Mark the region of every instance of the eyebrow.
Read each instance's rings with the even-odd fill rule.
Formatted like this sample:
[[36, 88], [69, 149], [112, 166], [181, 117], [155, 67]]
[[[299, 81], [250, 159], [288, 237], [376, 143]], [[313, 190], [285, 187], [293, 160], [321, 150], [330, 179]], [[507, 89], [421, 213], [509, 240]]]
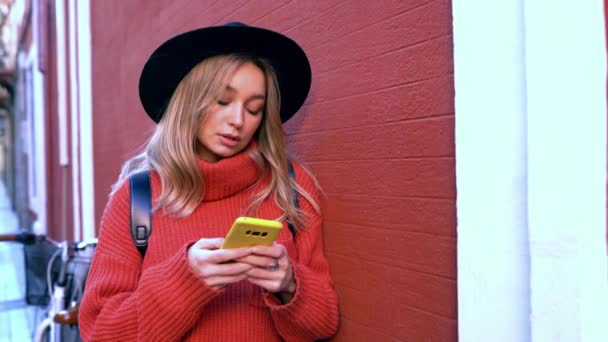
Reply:
[[[266, 99], [265, 95], [261, 94], [254, 94], [254, 95], [250, 97], [253, 99], [259, 99], [264, 100]], [[227, 91], [235, 93], [238, 93], [238, 91], [234, 88], [229, 85], [227, 85], [226, 88]]]

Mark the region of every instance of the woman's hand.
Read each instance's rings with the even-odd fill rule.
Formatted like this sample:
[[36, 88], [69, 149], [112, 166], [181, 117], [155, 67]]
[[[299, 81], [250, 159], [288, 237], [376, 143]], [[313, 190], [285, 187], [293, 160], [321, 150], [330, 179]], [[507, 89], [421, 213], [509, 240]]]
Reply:
[[270, 292], [278, 294], [284, 302], [289, 302], [295, 293], [296, 287], [292, 266], [288, 257], [287, 251], [283, 244], [275, 243], [271, 246], [258, 246], [252, 247], [252, 254], [239, 259], [238, 261], [252, 266], [252, 269], [247, 271], [247, 281], [263, 288]]
[[236, 261], [252, 254], [252, 248], [220, 249], [224, 239], [222, 238], [204, 238], [199, 240], [188, 249], [187, 257], [190, 265], [194, 272], [200, 276], [208, 286], [215, 289], [219, 289], [227, 285], [238, 282], [248, 277], [247, 273], [255, 267], [250, 264]]

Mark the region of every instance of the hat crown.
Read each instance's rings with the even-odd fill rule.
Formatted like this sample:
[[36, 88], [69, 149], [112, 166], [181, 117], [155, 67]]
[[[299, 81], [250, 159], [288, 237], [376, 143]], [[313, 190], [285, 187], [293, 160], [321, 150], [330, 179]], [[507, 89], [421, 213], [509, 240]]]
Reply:
[[229, 22], [225, 24], [222, 26], [233, 27], [247, 27], [249, 26], [241, 22]]

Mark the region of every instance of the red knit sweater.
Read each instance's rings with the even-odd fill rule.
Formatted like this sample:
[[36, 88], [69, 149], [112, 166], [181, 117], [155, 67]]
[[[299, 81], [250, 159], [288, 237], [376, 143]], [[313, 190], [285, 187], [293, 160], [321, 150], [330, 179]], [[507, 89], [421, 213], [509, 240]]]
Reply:
[[[289, 230], [285, 226], [277, 241], [285, 245], [292, 263], [297, 286], [295, 294], [290, 302], [282, 305], [274, 295], [245, 281], [230, 285], [220, 290], [209, 288], [191, 269], [187, 260], [187, 248], [200, 238], [224, 237], [235, 218], [243, 215], [252, 196], [259, 188], [253, 186], [260, 175], [253, 161], [245, 152], [215, 163], [198, 161], [206, 181], [206, 191], [203, 201], [190, 216], [180, 219], [163, 215], [161, 210], [152, 216], [152, 231], [146, 255], [143, 263], [129, 233], [129, 186], [127, 182], [110, 198], [101, 221], [99, 241], [87, 281], [85, 293], [80, 309], [79, 323], [83, 339], [87, 341], [296, 341], [308, 341], [333, 335], [338, 325], [338, 302], [323, 252], [322, 233], [322, 219], [304, 198], [299, 197], [301, 209], [312, 215], [305, 230], [298, 232], [294, 241]], [[298, 164], [294, 163], [297, 183], [318, 200], [317, 192], [310, 178]], [[282, 214], [273, 200], [267, 200], [256, 215], [262, 218], [275, 219]], [[157, 173], [151, 172], [152, 195], [156, 199], [160, 192], [160, 180]]]

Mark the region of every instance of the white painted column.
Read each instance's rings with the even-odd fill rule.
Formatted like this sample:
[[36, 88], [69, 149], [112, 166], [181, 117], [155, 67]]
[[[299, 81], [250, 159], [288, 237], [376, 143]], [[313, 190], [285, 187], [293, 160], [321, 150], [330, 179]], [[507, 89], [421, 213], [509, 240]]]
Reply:
[[459, 342], [495, 341], [499, 342], [529, 342], [530, 334], [529, 307], [529, 259], [527, 221], [526, 162], [526, 135], [523, 0], [453, 0], [455, 79], [457, 204], [458, 264], [458, 310]]
[[94, 195], [93, 142], [93, 135], [92, 72], [92, 67], [91, 50], [92, 50], [91, 27], [90, 0], [79, 1], [73, 0], [76, 7], [78, 54], [78, 70], [80, 129], [80, 166], [82, 223], [82, 239], [89, 239], [95, 237], [95, 218]]
[[526, 1], [525, 9], [527, 82], [528, 86], [529, 220], [531, 264], [532, 341], [608, 341], [608, 265], [606, 261], [606, 143], [606, 57], [603, 0], [573, 2]]
[[67, 100], [65, 96], [67, 92], [66, 49], [66, 32], [64, 24], [65, 22], [65, 5], [63, 0], [59, 1], [55, 1], [56, 31], [56, 49], [57, 71], [57, 93], [59, 137], [59, 164], [62, 166], [67, 166], [69, 161], [68, 157], [67, 124]]
[[79, 146], [80, 148], [80, 118], [79, 103], [80, 97], [79, 90], [78, 67], [78, 54], [76, 16], [76, 8], [75, 0], [68, 0], [67, 5], [68, 28], [69, 64], [69, 70], [70, 80], [69, 84], [70, 96], [71, 151], [72, 189], [72, 212], [74, 241], [79, 241], [81, 238], [81, 205], [80, 170], [81, 164]]
[[[35, 169], [34, 171], [36, 179], [36, 205], [35, 210], [38, 214], [38, 219], [34, 222], [33, 227], [34, 232], [38, 234], [46, 234], [48, 225], [47, 216], [47, 185], [46, 174], [47, 156], [45, 152], [47, 142], [46, 139], [46, 99], [44, 93], [44, 88], [45, 76], [38, 67], [40, 62], [38, 59], [38, 46], [36, 44], [30, 53], [33, 63], [32, 79], [33, 83], [33, 94], [28, 94], [34, 99], [30, 102], [33, 106], [34, 125], [33, 130], [36, 133], [33, 140], [35, 153], [33, 157], [35, 158]], [[33, 27], [34, 36], [33, 40], [37, 43], [38, 21], [35, 19]], [[37, 18], [37, 10], [34, 10], [33, 17]]]

